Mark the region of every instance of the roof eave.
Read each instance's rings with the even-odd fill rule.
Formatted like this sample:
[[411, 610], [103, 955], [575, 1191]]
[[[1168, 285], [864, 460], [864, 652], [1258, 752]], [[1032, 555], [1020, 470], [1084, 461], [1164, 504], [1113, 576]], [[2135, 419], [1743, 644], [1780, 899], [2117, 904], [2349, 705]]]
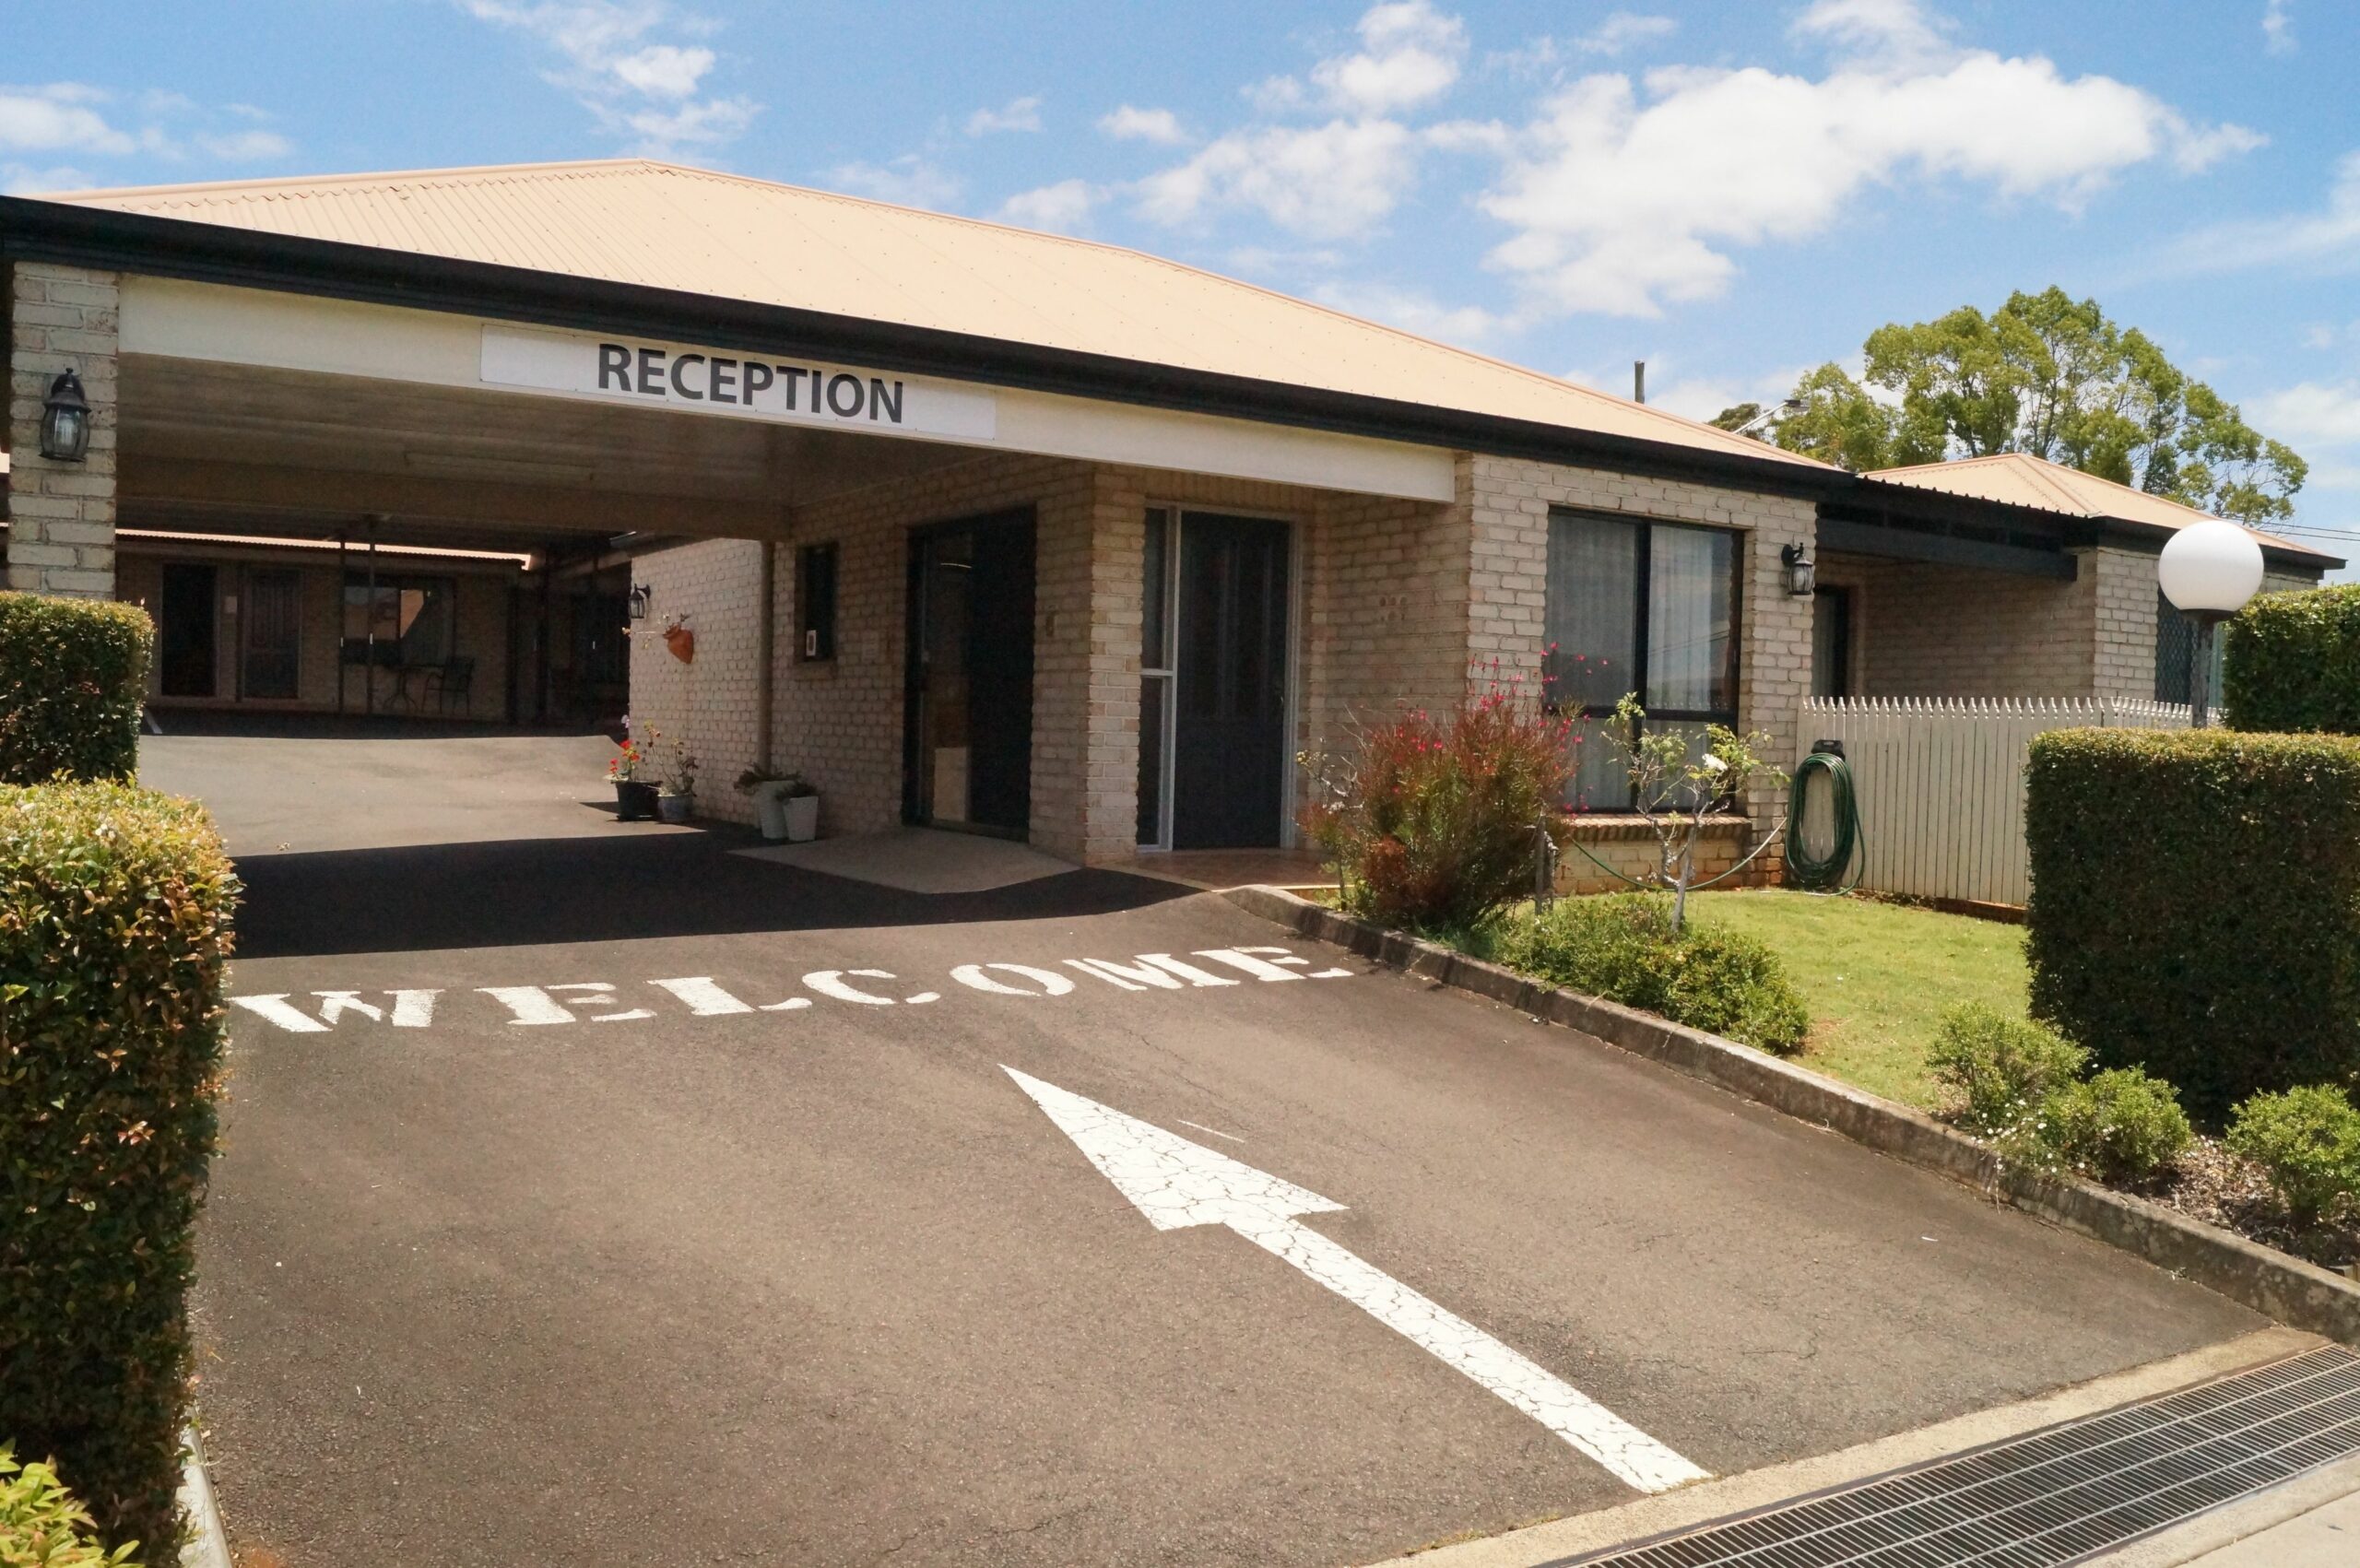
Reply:
[[[1863, 475], [1852, 501], [1899, 508], [1915, 505], [1932, 513], [1959, 516], [1962, 509], [1986, 509], [2066, 531], [2094, 530], [2099, 541], [2128, 544], [2158, 550], [2177, 530], [2163, 525], [2078, 512], [2061, 512]], [[2325, 572], [2343, 569], [2345, 560], [2302, 546], [2258, 540], [2266, 562]]]
[[1703, 479], [1758, 491], [1815, 497], [1842, 492], [1858, 481], [1844, 471], [1532, 421], [820, 312], [153, 215], [0, 195], [0, 256], [590, 330], [684, 340], [756, 352], [819, 352], [881, 369], [1540, 461], [1602, 465], [1649, 476]]

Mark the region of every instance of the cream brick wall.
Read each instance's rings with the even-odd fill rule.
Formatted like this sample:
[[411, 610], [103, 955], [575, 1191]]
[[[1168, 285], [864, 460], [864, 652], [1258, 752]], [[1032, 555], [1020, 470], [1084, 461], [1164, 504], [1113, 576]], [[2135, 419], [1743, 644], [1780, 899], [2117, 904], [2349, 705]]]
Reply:
[[[113, 594], [117, 440], [118, 274], [22, 260], [9, 267], [9, 381], [6, 443], [10, 458], [7, 585], [18, 590], [107, 598]], [[87, 459], [79, 464], [53, 463], [39, 454], [39, 430], [50, 385], [60, 371], [76, 370], [93, 414]]]
[[[683, 740], [698, 763], [694, 811], [701, 816], [747, 824], [755, 820], [751, 800], [732, 787], [738, 776], [757, 756], [757, 670], [761, 654], [759, 590], [762, 541], [720, 538], [658, 551], [639, 558], [634, 576], [653, 590], [649, 618], [632, 626], [630, 676], [634, 736], [645, 742], [651, 725], [663, 733], [652, 752], [658, 782], [665, 775], [671, 739]], [[684, 663], [672, 655], [662, 634], [666, 627], [682, 619], [694, 635], [693, 658]]]
[[[1787, 595], [1779, 549], [1787, 543], [1812, 541], [1817, 528], [1813, 501], [1599, 470], [1478, 455], [1465, 463], [1471, 522], [1469, 643], [1471, 660], [1500, 659], [1503, 669], [1538, 682], [1545, 646], [1545, 587], [1549, 510], [1560, 506], [1729, 527], [1742, 534], [1739, 715], [1741, 729], [1764, 731], [1781, 749], [1795, 730], [1810, 684], [1812, 603]], [[1746, 812], [1763, 830], [1776, 822], [1786, 789], [1781, 782], [1757, 787], [1745, 801]], [[1774, 849], [1754, 864], [1759, 876], [1775, 876], [1778, 856]]]
[[1827, 552], [1820, 559], [1820, 581], [1854, 589], [1852, 631], [1858, 694], [1870, 697], [2068, 697], [2091, 695], [2093, 664], [2092, 567], [2084, 560], [2077, 583]]

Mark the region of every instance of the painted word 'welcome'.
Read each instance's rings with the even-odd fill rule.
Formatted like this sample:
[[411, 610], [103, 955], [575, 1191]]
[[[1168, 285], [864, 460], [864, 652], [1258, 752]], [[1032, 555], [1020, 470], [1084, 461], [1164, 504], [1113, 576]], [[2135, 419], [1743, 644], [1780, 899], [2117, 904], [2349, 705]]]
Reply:
[[[1246, 982], [1276, 983], [1347, 978], [1355, 972], [1339, 966], [1312, 970], [1313, 961], [1280, 946], [1248, 946], [1196, 950], [1184, 959], [1166, 953], [1138, 954], [1127, 961], [1068, 958], [1054, 968], [1002, 961], [962, 964], [949, 971], [949, 982], [972, 992], [1008, 997], [1058, 997], [1078, 990], [1075, 975], [1127, 992], [1235, 986]], [[814, 970], [800, 976], [802, 991], [768, 1003], [745, 1000], [709, 976], [659, 978], [643, 982], [663, 998], [662, 1010], [705, 1017], [790, 1012], [811, 1008], [818, 1001], [870, 1008], [930, 1005], [944, 999], [939, 990], [905, 988], [901, 977], [883, 969]], [[443, 988], [403, 988], [379, 993], [384, 1001], [364, 1000], [359, 990], [314, 990], [309, 1012], [288, 993], [231, 996], [230, 1003], [290, 1033], [328, 1033], [348, 1017], [395, 1028], [424, 1029], [437, 1022]], [[646, 1020], [660, 1016], [658, 1008], [635, 1005], [645, 993], [625, 996], [614, 982], [587, 982], [476, 987], [466, 995], [489, 997], [513, 1027]]]

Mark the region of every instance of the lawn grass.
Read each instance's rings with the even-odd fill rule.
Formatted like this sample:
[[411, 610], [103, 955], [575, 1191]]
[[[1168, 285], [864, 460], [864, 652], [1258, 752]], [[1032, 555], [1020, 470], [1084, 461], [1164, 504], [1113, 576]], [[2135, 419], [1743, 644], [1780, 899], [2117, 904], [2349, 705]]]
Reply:
[[1854, 897], [1835, 898], [1779, 890], [1692, 894], [1691, 915], [1756, 937], [1776, 951], [1809, 1006], [1814, 1022], [1800, 1062], [1885, 1097], [1930, 1112], [1942, 1106], [1941, 1095], [1926, 1069], [1925, 1057], [1941, 1013], [1962, 1002], [1980, 1001], [2012, 1017], [2025, 1016], [2027, 976], [2020, 926]]

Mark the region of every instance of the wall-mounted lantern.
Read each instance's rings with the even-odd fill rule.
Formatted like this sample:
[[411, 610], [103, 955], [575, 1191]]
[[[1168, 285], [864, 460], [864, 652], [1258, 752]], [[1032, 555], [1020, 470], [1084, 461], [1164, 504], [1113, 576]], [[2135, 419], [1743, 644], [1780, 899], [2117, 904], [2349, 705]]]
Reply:
[[649, 617], [652, 601], [652, 587], [647, 584], [640, 584], [631, 585], [627, 595], [630, 619], [634, 622], [645, 620]]
[[1810, 598], [1815, 591], [1815, 562], [1810, 559], [1803, 545], [1796, 542], [1781, 546], [1780, 559], [1785, 576], [1787, 591], [1792, 597]]
[[86, 460], [92, 416], [77, 372], [68, 368], [54, 379], [43, 406], [39, 442], [41, 456], [54, 462], [77, 463]]

